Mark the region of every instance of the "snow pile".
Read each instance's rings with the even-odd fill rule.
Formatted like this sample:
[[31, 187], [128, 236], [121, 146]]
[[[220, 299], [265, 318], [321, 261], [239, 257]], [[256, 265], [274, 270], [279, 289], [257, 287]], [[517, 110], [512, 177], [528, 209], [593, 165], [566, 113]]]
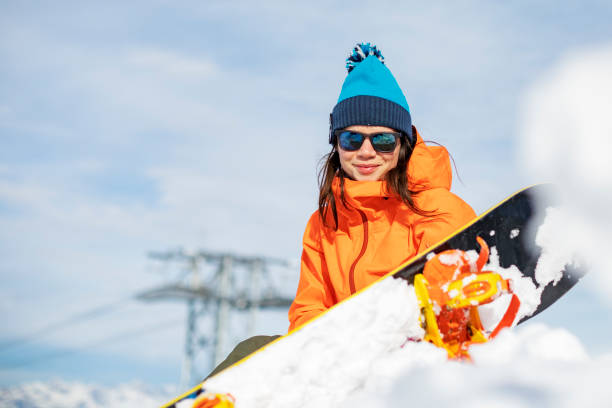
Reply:
[[520, 123], [520, 157], [534, 181], [550, 181], [560, 186], [565, 196], [565, 207], [552, 216], [556, 220], [543, 237], [553, 247], [558, 248], [557, 255], [577, 249], [590, 265], [591, 273], [596, 274], [600, 288], [606, 296], [612, 293], [612, 276], [607, 258], [612, 249], [610, 234], [612, 227], [612, 180], [612, 122], [610, 115], [612, 108], [612, 47], [579, 52], [569, 55], [554, 69], [543, 76], [543, 80], [531, 88], [527, 94]]
[[[531, 326], [515, 334], [507, 330], [492, 342], [472, 348], [475, 364], [447, 362], [446, 351], [425, 342], [412, 341], [421, 339], [424, 333], [419, 323], [419, 308], [413, 287], [403, 280], [389, 277], [337, 306], [331, 311], [282, 341], [271, 344], [235, 369], [223, 372], [204, 383], [206, 391], [229, 392], [237, 399], [236, 407], [336, 407], [348, 398], [344, 406], [392, 406], [399, 401], [411, 401], [408, 397], [413, 393], [427, 406], [452, 402], [466, 391], [465, 406], [479, 402], [469, 395], [477, 396], [486, 391], [490, 395], [498, 388], [511, 387], [515, 381], [532, 378], [544, 362], [546, 375], [557, 370], [559, 364], [578, 372], [591, 370], [588, 356], [577, 339], [565, 330], [550, 330], [542, 326]], [[532, 314], [540, 303], [540, 298], [545, 285], [560, 280], [564, 264], [571, 261], [567, 253], [557, 254], [551, 234], [557, 224], [558, 210], [551, 208], [535, 238], [543, 250], [536, 269], [536, 282], [522, 275], [516, 266], [501, 268], [496, 247], [491, 247], [489, 261], [482, 270], [495, 272], [512, 281], [513, 292], [521, 301], [514, 323]], [[491, 303], [478, 307], [483, 324], [490, 331], [496, 326], [508, 308], [513, 294], [504, 294]], [[457, 251], [441, 254], [440, 262], [451, 265], [459, 264], [461, 255], [474, 264], [480, 255], [472, 250], [462, 253]], [[536, 385], [553, 395], [558, 387], [564, 389], [575, 377], [570, 376]], [[516, 403], [529, 405], [541, 403], [528, 394], [518, 394]], [[510, 234], [514, 238], [520, 235], [520, 231], [514, 229]], [[492, 400], [503, 401], [507, 396], [502, 394]], [[438, 389], [440, 380], [447, 387], [442, 391]], [[487, 390], [482, 384], [489, 384], [494, 391]], [[511, 362], [513, 367], [510, 372], [506, 367]]]
[[[371, 373], [372, 382], [366, 383], [363, 391], [357, 392], [340, 406], [347, 408], [381, 408], [410, 406], [470, 408], [479, 407], [593, 407], [606, 406], [612, 397], [612, 389], [606, 384], [612, 373], [612, 355], [593, 360], [589, 358], [577, 338], [564, 329], [551, 329], [545, 326], [527, 324], [516, 329], [504, 331], [492, 342], [472, 347], [473, 364], [448, 361], [434, 364], [407, 364], [394, 379], [386, 374], [388, 370], [397, 372], [400, 361], [413, 360], [412, 349], [401, 349], [385, 357], [385, 363], [379, 362], [376, 372]], [[390, 382], [381, 385], [380, 376], [392, 378]], [[418, 353], [424, 350], [419, 347]]]
[[404, 280], [388, 277], [367, 290], [332, 309], [333, 313], [327, 313], [280, 342], [272, 343], [242, 364], [239, 370], [230, 370], [223, 372], [204, 383], [207, 390], [224, 392], [231, 391], [238, 402], [237, 407], [312, 407], [335, 406], [356, 389], [362, 388], [370, 373], [382, 358], [403, 345], [406, 350], [412, 350], [416, 347], [423, 349], [417, 360], [444, 360], [445, 352], [427, 344], [406, 343], [407, 338], [421, 338], [424, 333], [418, 322], [419, 309], [414, 291]]
[[0, 389], [0, 406], [7, 408], [69, 408], [73, 407], [84, 408], [108, 408], [157, 407], [172, 397], [172, 390], [162, 390], [139, 384], [124, 384], [113, 388], [96, 385], [61, 381], [57, 380], [50, 382], [37, 382]]

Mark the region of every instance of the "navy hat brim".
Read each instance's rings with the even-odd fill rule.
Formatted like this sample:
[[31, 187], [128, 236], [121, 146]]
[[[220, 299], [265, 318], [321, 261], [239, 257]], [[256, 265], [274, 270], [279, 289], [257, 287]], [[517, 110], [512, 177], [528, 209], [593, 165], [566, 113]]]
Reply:
[[409, 139], [412, 139], [412, 125], [410, 112], [398, 104], [387, 99], [369, 95], [359, 95], [341, 101], [334, 107], [330, 117], [330, 143], [334, 143], [333, 138], [334, 131], [353, 125], [382, 126], [389, 127], [403, 132], [407, 135]]

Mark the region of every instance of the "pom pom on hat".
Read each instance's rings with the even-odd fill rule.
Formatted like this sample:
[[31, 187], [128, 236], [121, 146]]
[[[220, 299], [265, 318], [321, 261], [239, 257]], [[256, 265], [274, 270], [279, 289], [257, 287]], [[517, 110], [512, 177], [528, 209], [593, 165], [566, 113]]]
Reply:
[[380, 62], [384, 64], [384, 58], [380, 52], [375, 45], [371, 45], [368, 41], [368, 43], [361, 43], [356, 45], [353, 50], [351, 54], [346, 60], [346, 68], [349, 73], [361, 62], [371, 55], [375, 56]]

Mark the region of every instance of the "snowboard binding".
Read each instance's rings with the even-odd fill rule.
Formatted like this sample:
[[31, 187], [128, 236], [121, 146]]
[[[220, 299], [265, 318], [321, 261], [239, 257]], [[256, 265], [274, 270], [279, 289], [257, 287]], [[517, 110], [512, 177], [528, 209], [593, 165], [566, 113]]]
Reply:
[[205, 392], [198, 395], [191, 406], [193, 408], [234, 408], [235, 398], [230, 394], [223, 394], [217, 393]]
[[[485, 241], [477, 235], [476, 239], [481, 248], [477, 260], [471, 259], [467, 252], [459, 250], [447, 250], [436, 255], [427, 261], [422, 274], [415, 275], [414, 285], [421, 312], [421, 323], [426, 333], [424, 339], [439, 347], [446, 349], [449, 359], [470, 359], [468, 348], [472, 343], [483, 343], [495, 337], [502, 328], [512, 326], [520, 306], [519, 298], [512, 292], [511, 281], [494, 272], [483, 270], [489, 256], [489, 249]], [[489, 332], [483, 328], [478, 311], [478, 306], [492, 302], [504, 293], [513, 295], [504, 315], [494, 329]]]

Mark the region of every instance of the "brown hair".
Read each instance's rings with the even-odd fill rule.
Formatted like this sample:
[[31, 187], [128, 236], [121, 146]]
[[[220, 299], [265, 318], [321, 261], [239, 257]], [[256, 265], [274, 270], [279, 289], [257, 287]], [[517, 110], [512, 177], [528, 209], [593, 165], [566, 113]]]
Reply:
[[[339, 178], [340, 186], [340, 198], [343, 205], [347, 208], [344, 185], [346, 175], [341, 167], [339, 156], [336, 143], [334, 143], [331, 151], [321, 159], [321, 165], [318, 174], [319, 190], [318, 211], [325, 225], [329, 226], [327, 220], [327, 216], [331, 208], [334, 221], [334, 229], [338, 229], [338, 223], [337, 204], [332, 189], [332, 183], [337, 174]], [[409, 209], [418, 214], [423, 215], [428, 215], [423, 211], [418, 209], [414, 203], [413, 196], [415, 192], [409, 190], [406, 169], [414, 146], [408, 142], [407, 135], [402, 132], [402, 136], [400, 139], [400, 147], [397, 165], [385, 175], [384, 180], [386, 183], [387, 193], [390, 193], [400, 199]], [[416, 130], [413, 125], [412, 130], [412, 140], [416, 141]]]

